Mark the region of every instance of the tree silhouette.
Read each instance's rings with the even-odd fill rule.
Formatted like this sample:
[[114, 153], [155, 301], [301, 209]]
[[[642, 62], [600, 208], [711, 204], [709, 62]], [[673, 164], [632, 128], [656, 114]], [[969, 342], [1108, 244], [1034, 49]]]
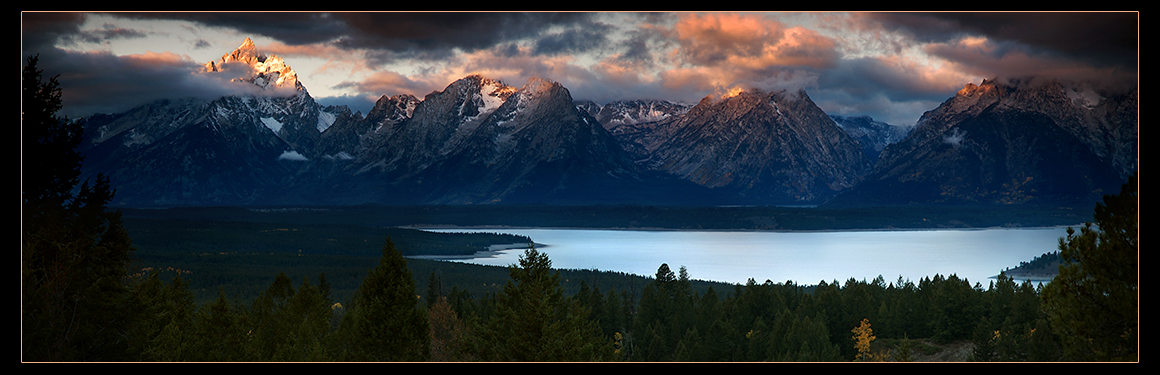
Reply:
[[603, 338], [598, 325], [589, 319], [590, 311], [579, 303], [564, 297], [559, 272], [551, 270], [551, 261], [547, 256], [530, 246], [520, 258], [519, 265], [509, 266], [510, 278], [502, 293], [498, 297], [496, 314], [484, 329], [477, 349], [481, 360], [526, 362], [543, 361], [603, 361], [611, 358], [614, 350], [612, 342]]
[[61, 91], [55, 76], [45, 81], [38, 66], [38, 56], [29, 56], [23, 69], [21, 114], [22, 148], [21, 190], [22, 202], [22, 258], [23, 298], [22, 321], [23, 359], [33, 361], [94, 361], [130, 359], [129, 331], [132, 326], [131, 301], [126, 283], [126, 269], [132, 259], [133, 249], [127, 232], [122, 226], [120, 212], [108, 210], [107, 205], [114, 195], [107, 178], [100, 174], [95, 181], [80, 181], [81, 156], [76, 149], [83, 136], [82, 124], [57, 117], [56, 113], [62, 108]]
[[1063, 360], [1100, 361], [1135, 361], [1138, 357], [1138, 256], [1138, 177], [1134, 175], [1122, 187], [1120, 194], [1104, 196], [1102, 203], [1097, 203], [1092, 222], [1085, 223], [1078, 234], [1069, 226], [1066, 239], [1061, 238], [1059, 245], [1063, 262], [1059, 267], [1059, 274], [1043, 289], [1042, 298], [1052, 329], [1063, 342]]
[[336, 350], [343, 355], [340, 360], [385, 362], [394, 361], [427, 361], [430, 357], [430, 337], [428, 315], [419, 304], [415, 289], [415, 282], [404, 258], [391, 240], [387, 237], [379, 264], [367, 275], [349, 307], [339, 329], [341, 346]]

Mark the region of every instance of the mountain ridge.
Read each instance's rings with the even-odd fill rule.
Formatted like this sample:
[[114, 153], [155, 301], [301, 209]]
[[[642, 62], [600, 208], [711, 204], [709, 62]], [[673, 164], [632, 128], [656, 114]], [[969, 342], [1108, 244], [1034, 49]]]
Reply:
[[[258, 88], [261, 94], [228, 96], [213, 100], [169, 100], [145, 104], [126, 112], [86, 117], [85, 170], [106, 172], [118, 189], [118, 206], [339, 204], [554, 204], [817, 205], [833, 200], [837, 204], [895, 204], [963, 202], [1007, 204], [1037, 202], [1040, 190], [1063, 196], [1097, 194], [1112, 176], [1104, 172], [1110, 164], [1120, 177], [1138, 168], [1138, 124], [1133, 109], [1138, 107], [1138, 89], [1123, 97], [1034, 79], [972, 82], [911, 126], [893, 126], [862, 117], [827, 115], [804, 92], [748, 90], [729, 97], [707, 97], [695, 104], [655, 100], [623, 100], [602, 104], [574, 99], [561, 83], [535, 76], [519, 87], [472, 73], [422, 97], [384, 94], [365, 117], [344, 106], [321, 106], [280, 57], [262, 55], [248, 38], [238, 49], [206, 64], [206, 74], [220, 73], [224, 67], [249, 63], [250, 73], [233, 82]], [[1036, 158], [1049, 154], [1083, 170], [1083, 189], [1064, 189], [1066, 172]]]
[[829, 204], [834, 205], [941, 203], [946, 204], [1047, 204], [1095, 201], [1105, 194], [1115, 193], [1128, 176], [1138, 172], [1138, 119], [1122, 112], [1138, 113], [1138, 89], [1115, 95], [1100, 94], [1097, 104], [1090, 101], [1096, 95], [1082, 95], [1083, 88], [1059, 81], [1023, 78], [1005, 80], [989, 79], [978, 85], [970, 83], [938, 107], [925, 113], [907, 138], [884, 148], [876, 166], [861, 185], [842, 194]]

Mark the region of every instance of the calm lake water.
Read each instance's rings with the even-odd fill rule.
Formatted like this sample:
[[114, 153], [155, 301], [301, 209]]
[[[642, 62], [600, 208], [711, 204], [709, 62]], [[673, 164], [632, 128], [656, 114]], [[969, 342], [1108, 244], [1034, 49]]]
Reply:
[[[610, 270], [653, 277], [661, 263], [667, 263], [674, 272], [684, 265], [691, 278], [744, 284], [750, 277], [761, 283], [768, 279], [776, 283], [791, 280], [798, 284], [816, 284], [822, 281], [843, 283], [850, 278], [870, 281], [881, 274], [889, 284], [901, 278], [917, 283], [923, 277], [956, 275], [987, 288], [990, 278], [1006, 268], [1013, 268], [1040, 255], [1057, 250], [1058, 239], [1066, 236], [1066, 227], [1013, 229], [806, 232], [597, 230], [577, 229], [427, 229], [440, 232], [498, 232], [526, 235], [542, 246], [537, 249], [548, 255], [554, 268]], [[476, 264], [505, 266], [518, 263], [522, 248], [497, 252], [491, 256], [454, 260]]]

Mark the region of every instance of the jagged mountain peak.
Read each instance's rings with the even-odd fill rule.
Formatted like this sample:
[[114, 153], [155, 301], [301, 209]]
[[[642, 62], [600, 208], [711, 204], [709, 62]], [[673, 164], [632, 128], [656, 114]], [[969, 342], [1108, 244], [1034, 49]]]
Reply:
[[233, 51], [222, 56], [219, 60], [207, 62], [204, 66], [206, 72], [221, 72], [225, 70], [227, 64], [237, 63], [249, 66], [252, 71], [248, 76], [235, 79], [235, 81], [247, 82], [267, 90], [272, 90], [288, 88], [304, 91], [304, 87], [298, 79], [297, 73], [289, 66], [285, 62], [283, 58], [276, 55], [267, 56], [263, 52], [259, 51], [251, 39], [247, 37], [240, 46]]
[[366, 118], [373, 123], [376, 131], [384, 125], [397, 123], [411, 117], [421, 100], [414, 96], [409, 94], [399, 94], [392, 96], [384, 95], [380, 97], [374, 106], [367, 115]]
[[559, 83], [542, 77], [530, 77], [524, 85], [517, 90], [506, 93], [514, 97], [513, 103], [520, 107], [519, 111], [527, 110], [527, 105], [538, 105], [545, 100], [542, 98], [553, 97], [559, 97], [567, 100], [571, 105], [572, 99], [568, 90]]
[[517, 88], [506, 84], [502, 80], [490, 78], [478, 73], [472, 73], [449, 84], [442, 92], [457, 92], [465, 90], [483, 92], [488, 95], [503, 98], [518, 90]]
[[1033, 108], [1037, 106], [1049, 105], [1058, 107], [1063, 106], [1085, 109], [1092, 109], [1103, 103], [1114, 90], [1084, 82], [1068, 81], [1047, 77], [1027, 76], [1029, 77], [983, 79], [980, 84], [968, 83], [936, 110], [961, 112], [972, 106], [979, 110], [996, 103], [1006, 106], [1039, 110], [1047, 108]]
[[995, 79], [988, 80], [984, 79], [978, 86], [972, 82], [969, 82], [961, 89], [956, 93], [956, 96], [967, 97], [976, 97], [989, 94], [1000, 94], [1001, 92], [1000, 88], [996, 86]]

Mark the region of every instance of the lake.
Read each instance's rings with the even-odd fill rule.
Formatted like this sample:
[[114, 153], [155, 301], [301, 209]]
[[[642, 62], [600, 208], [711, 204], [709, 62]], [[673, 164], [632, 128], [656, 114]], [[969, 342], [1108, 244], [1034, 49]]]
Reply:
[[[837, 281], [844, 284], [848, 278], [870, 281], [881, 274], [889, 284], [901, 277], [917, 284], [920, 278], [954, 274], [986, 288], [993, 277], [1006, 268], [1013, 268], [1040, 255], [1057, 250], [1058, 239], [1066, 236], [1066, 227], [1046, 228], [935, 230], [782, 232], [751, 231], [619, 230], [515, 228], [475, 229], [425, 229], [440, 232], [501, 232], [528, 236], [542, 246], [537, 249], [548, 255], [555, 269], [593, 269], [653, 276], [663, 262], [675, 272], [685, 265], [690, 278], [744, 284], [750, 277], [761, 283], [768, 279], [776, 283], [788, 281], [806, 285]], [[518, 263], [522, 248], [497, 252], [488, 256], [454, 260], [469, 263], [504, 266]]]

